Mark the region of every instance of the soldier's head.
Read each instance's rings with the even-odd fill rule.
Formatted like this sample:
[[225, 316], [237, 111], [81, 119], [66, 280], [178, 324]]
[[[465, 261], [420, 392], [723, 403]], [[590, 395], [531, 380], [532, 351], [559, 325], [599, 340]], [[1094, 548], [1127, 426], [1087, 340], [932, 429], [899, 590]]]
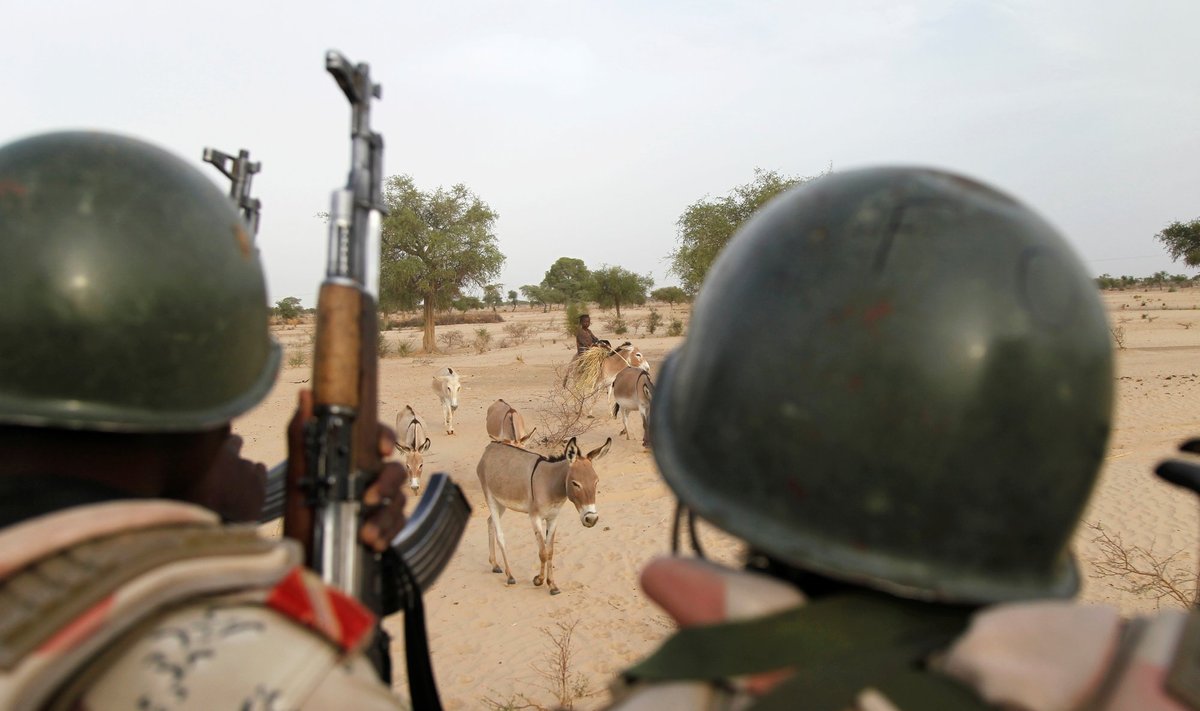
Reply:
[[145, 435], [213, 432], [258, 403], [271, 387], [280, 361], [279, 347], [269, 336], [265, 284], [258, 254], [231, 200], [206, 176], [176, 156], [138, 140], [104, 133], [68, 132], [35, 136], [0, 147], [0, 341], [0, 426]]
[[688, 340], [664, 362], [651, 416], [656, 458], [666, 480], [685, 506], [774, 559], [807, 572], [908, 597], [969, 603], [1072, 595], [1079, 579], [1067, 546], [1097, 476], [1111, 424], [1112, 354], [1106, 318], [1095, 286], [1063, 238], [1046, 222], [1007, 195], [963, 177], [931, 170], [892, 168], [835, 173], [777, 197], [739, 231], [715, 262], [698, 296]]

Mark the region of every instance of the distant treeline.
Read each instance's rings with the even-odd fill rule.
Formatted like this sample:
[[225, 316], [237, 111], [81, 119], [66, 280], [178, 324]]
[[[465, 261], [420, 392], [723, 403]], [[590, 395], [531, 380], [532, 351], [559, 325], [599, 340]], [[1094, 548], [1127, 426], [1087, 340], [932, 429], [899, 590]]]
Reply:
[[1200, 284], [1200, 275], [1189, 277], [1183, 274], [1170, 275], [1165, 271], [1160, 271], [1150, 276], [1144, 277], [1138, 277], [1126, 276], [1114, 277], [1108, 274], [1103, 274], [1096, 278], [1096, 282], [1100, 289], [1111, 290], [1142, 289], [1167, 289], [1188, 287]]

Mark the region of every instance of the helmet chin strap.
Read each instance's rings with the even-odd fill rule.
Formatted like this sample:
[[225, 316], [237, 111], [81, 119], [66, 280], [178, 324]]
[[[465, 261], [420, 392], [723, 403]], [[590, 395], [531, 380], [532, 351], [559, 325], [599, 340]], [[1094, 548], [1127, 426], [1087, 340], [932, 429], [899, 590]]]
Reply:
[[680, 552], [681, 530], [683, 519], [687, 518], [687, 527], [691, 545], [697, 557], [701, 559], [708, 559], [701, 545], [697, 534], [695, 513], [684, 505], [682, 501], [677, 499], [671, 537], [671, 552], [677, 556]]

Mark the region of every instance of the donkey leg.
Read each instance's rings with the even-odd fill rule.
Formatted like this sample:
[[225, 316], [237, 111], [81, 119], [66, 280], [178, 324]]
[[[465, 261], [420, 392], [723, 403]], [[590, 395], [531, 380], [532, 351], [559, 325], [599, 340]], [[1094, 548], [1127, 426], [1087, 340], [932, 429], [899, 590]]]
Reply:
[[546, 578], [547, 541], [548, 539], [545, 527], [546, 520], [540, 516], [536, 516], [531, 514], [530, 519], [536, 541], [538, 546], [539, 558], [539, 572], [533, 579], [534, 586], [540, 586]]
[[561, 592], [552, 577], [553, 563], [553, 554], [554, 542], [556, 531], [557, 517], [548, 521], [547, 539], [546, 552], [543, 563], [547, 585], [551, 595], [556, 595]]
[[[500, 520], [505, 510], [503, 506], [497, 505], [495, 514], [489, 518], [489, 532], [494, 531], [496, 541], [499, 547], [503, 564], [503, 571], [506, 576], [506, 585], [515, 585], [515, 579], [512, 575], [507, 558], [505, 539]], [[493, 565], [493, 572], [502, 572], [495, 564], [494, 556], [491, 561]]]

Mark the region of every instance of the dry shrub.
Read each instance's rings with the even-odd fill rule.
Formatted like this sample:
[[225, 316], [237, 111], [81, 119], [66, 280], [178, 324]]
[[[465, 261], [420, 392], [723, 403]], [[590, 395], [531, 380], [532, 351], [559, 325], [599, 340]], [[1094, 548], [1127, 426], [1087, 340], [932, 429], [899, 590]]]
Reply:
[[465, 342], [465, 338], [461, 332], [456, 330], [452, 331], [448, 331], [438, 334], [437, 338], [447, 349], [451, 349], [464, 346]]
[[569, 379], [572, 363], [556, 368], [555, 386], [543, 397], [539, 399], [534, 411], [538, 417], [540, 437], [537, 448], [546, 453], [557, 454], [563, 443], [573, 437], [577, 437], [589, 431], [598, 420], [588, 416], [600, 394], [593, 386], [594, 378], [585, 385]]
[[533, 334], [528, 324], [524, 323], [511, 323], [503, 325], [503, 331], [515, 345], [520, 345], [526, 342]]
[[1092, 541], [1100, 548], [1100, 556], [1090, 560], [1092, 566], [1090, 577], [1107, 580], [1118, 590], [1154, 600], [1161, 605], [1163, 600], [1188, 609], [1200, 599], [1200, 579], [1191, 565], [1181, 560], [1189, 557], [1182, 551], [1176, 551], [1162, 558], [1151, 550], [1135, 545], [1125, 543], [1119, 533], [1107, 531], [1102, 524], [1088, 522], [1087, 526], [1096, 534]]
[[[476, 312], [460, 313], [450, 312], [435, 314], [435, 326], [463, 324], [474, 324], [501, 323], [505, 320], [497, 313], [489, 311], [480, 311]], [[389, 326], [396, 328], [403, 327], [424, 328], [424, 316], [417, 316], [406, 319], [389, 321]]]
[[531, 664], [532, 668], [543, 680], [546, 685], [542, 687], [554, 697], [554, 706], [540, 704], [519, 691], [503, 701], [484, 697], [483, 702], [494, 711], [516, 711], [522, 709], [531, 709], [538, 711], [573, 709], [575, 702], [594, 694], [591, 684], [582, 672], [573, 671], [573, 635], [579, 623], [578, 618], [569, 623], [558, 620], [555, 631], [545, 627], [538, 629], [549, 639], [550, 647], [541, 664]]
[[475, 337], [472, 344], [477, 354], [482, 354], [488, 350], [492, 339], [491, 333], [485, 328], [480, 328], [475, 331]]
[[290, 354], [287, 360], [287, 365], [293, 368], [302, 367], [308, 364], [308, 352], [305, 350], [297, 350]]
[[1110, 330], [1114, 340], [1114, 341], [1120, 351], [1125, 349], [1125, 330], [1123, 326], [1110, 327]]

